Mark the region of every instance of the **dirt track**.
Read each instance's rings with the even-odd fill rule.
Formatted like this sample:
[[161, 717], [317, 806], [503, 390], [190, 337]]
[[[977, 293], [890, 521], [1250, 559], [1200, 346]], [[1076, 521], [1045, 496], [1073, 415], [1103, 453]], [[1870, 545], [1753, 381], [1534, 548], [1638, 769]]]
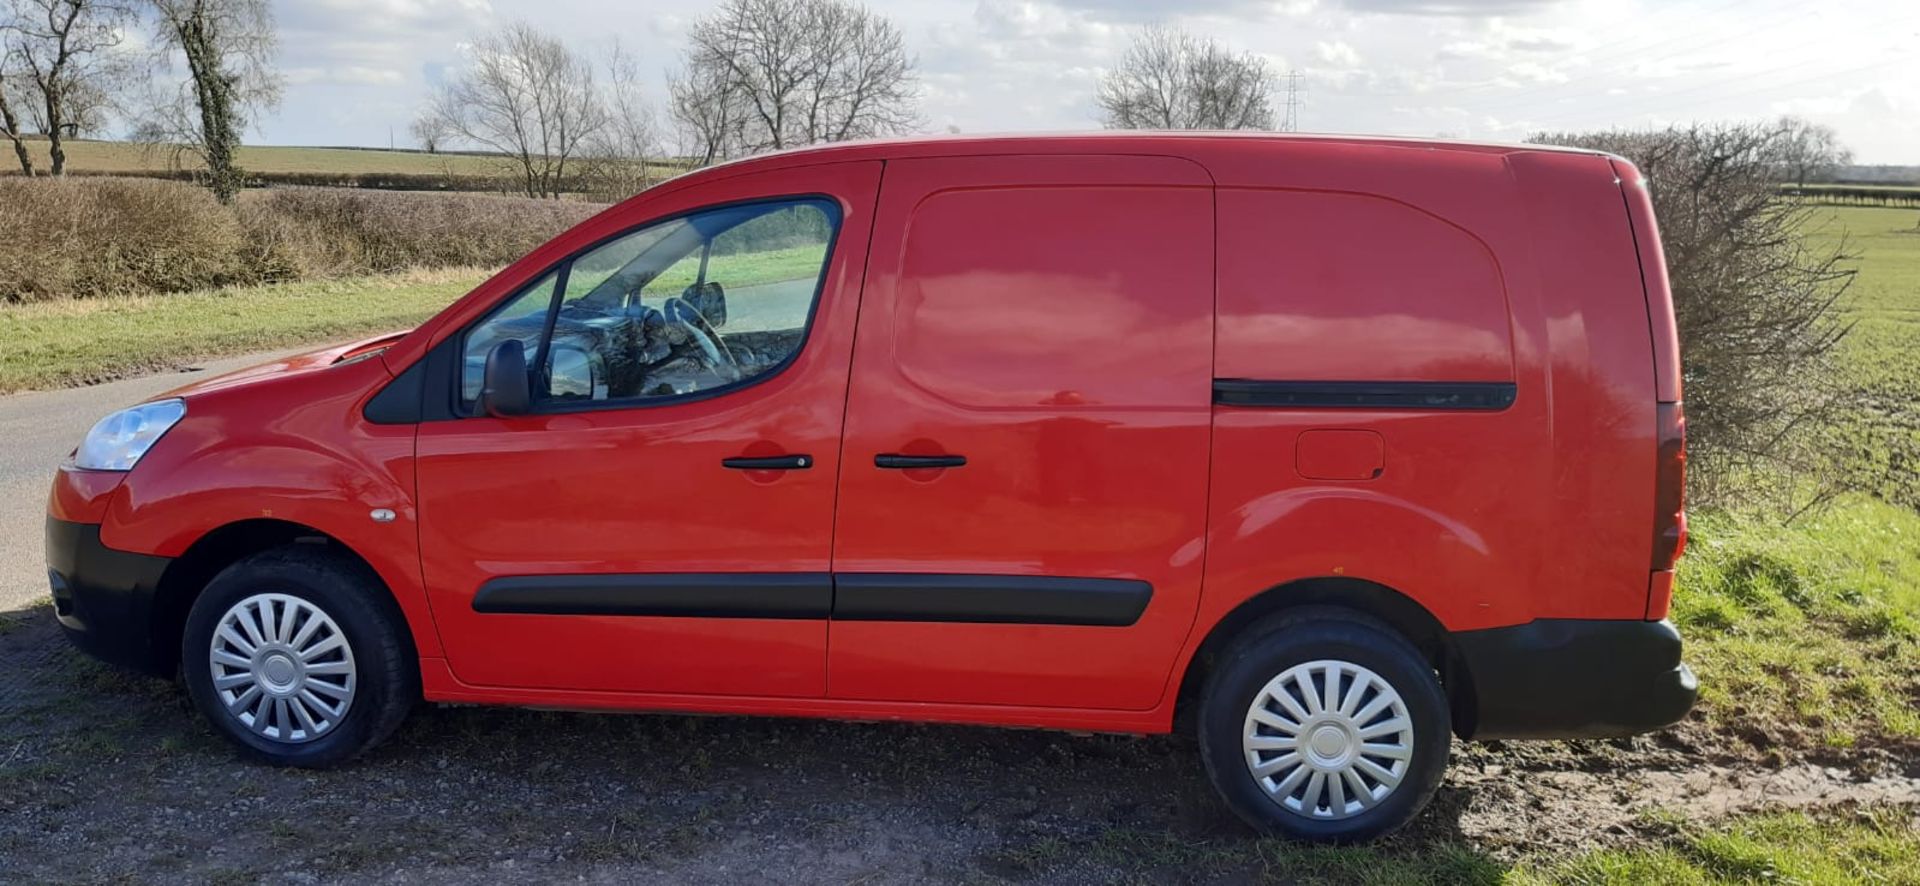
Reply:
[[[1107, 882], [1124, 879], [1236, 882], [1258, 877], [1353, 876], [1320, 856], [1249, 837], [1208, 792], [1191, 742], [1178, 738], [1132, 738], [970, 728], [674, 716], [615, 716], [422, 706], [389, 745], [349, 769], [320, 773], [269, 769], [241, 762], [200, 722], [171, 684], [123, 675], [70, 651], [41, 608], [0, 614], [0, 881], [80, 880], [333, 882], [584, 878], [590, 881], [983, 881]], [[1629, 838], [1654, 806], [1710, 817], [1768, 805], [1824, 804], [1867, 799], [1920, 803], [1920, 761], [1861, 754], [1862, 774], [1796, 764], [1777, 770], [1687, 746], [1684, 731], [1622, 743], [1457, 746], [1449, 782], [1416, 828], [1385, 845], [1386, 857], [1454, 852], [1463, 875], [1488, 875], [1525, 850], [1566, 849]]]

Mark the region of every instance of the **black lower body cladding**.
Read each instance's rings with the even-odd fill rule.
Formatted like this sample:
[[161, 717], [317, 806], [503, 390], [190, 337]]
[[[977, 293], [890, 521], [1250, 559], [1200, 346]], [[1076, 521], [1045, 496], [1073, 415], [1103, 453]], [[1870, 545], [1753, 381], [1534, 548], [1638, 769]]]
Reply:
[[170, 676], [174, 650], [155, 648], [151, 617], [154, 597], [170, 558], [117, 551], [102, 544], [99, 525], [47, 518], [46, 527], [46, 554], [51, 594], [57, 619], [76, 646], [105, 661], [162, 676]]
[[1680, 661], [1682, 643], [1678, 631], [1667, 621], [1545, 619], [1514, 626], [1454, 633], [1453, 640], [1472, 677], [1477, 709], [1469, 737], [1478, 739], [1583, 738], [1619, 737], [1655, 730], [1681, 721], [1692, 707], [1699, 691], [1692, 671]]

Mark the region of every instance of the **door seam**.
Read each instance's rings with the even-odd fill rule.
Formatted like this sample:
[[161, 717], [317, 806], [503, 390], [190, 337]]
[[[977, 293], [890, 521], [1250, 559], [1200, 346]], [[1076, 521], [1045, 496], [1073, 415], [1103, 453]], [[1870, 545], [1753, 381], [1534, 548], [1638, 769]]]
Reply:
[[[868, 241], [861, 257], [860, 281], [854, 301], [854, 322], [848, 354], [846, 381], [843, 391], [842, 413], [839, 425], [839, 451], [834, 480], [829, 536], [828, 576], [836, 575], [838, 527], [845, 469], [848, 462], [847, 429], [861, 325], [865, 307], [865, 287], [869, 277], [873, 246], [885, 190], [885, 178], [889, 161], [882, 159], [873, 197], [872, 214], [869, 221]], [[831, 672], [833, 633], [832, 607], [837, 601], [837, 582], [830, 579], [829, 612], [825, 628], [826, 632], [823, 657], [821, 661], [823, 698], [833, 699]]]

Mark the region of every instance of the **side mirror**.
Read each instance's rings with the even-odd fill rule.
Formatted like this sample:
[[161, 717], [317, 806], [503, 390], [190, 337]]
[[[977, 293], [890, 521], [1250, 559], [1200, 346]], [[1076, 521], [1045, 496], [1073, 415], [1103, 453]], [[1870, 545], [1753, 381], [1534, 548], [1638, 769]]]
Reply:
[[700, 310], [710, 326], [716, 328], [726, 325], [729, 317], [725, 292], [721, 284], [717, 281], [705, 283], [703, 297], [699, 304]]
[[592, 359], [587, 352], [578, 348], [557, 344], [551, 346], [547, 384], [547, 395], [557, 399], [603, 399], [600, 382]]
[[516, 339], [508, 339], [495, 346], [486, 359], [483, 374], [483, 385], [479, 400], [480, 407], [486, 414], [496, 417], [522, 415], [530, 412], [532, 395], [523, 343]]

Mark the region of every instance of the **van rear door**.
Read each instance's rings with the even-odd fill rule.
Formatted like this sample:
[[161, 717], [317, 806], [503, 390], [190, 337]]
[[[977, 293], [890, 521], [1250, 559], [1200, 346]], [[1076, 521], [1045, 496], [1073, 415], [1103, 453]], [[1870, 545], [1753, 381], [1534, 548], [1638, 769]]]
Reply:
[[829, 640], [828, 692], [832, 698], [1143, 710], [1158, 702], [1197, 605], [1204, 546], [1212, 361], [1213, 198], [1207, 173], [1188, 161], [1165, 157], [1001, 156], [891, 160], [886, 170], [855, 345], [834, 539], [835, 601]]

